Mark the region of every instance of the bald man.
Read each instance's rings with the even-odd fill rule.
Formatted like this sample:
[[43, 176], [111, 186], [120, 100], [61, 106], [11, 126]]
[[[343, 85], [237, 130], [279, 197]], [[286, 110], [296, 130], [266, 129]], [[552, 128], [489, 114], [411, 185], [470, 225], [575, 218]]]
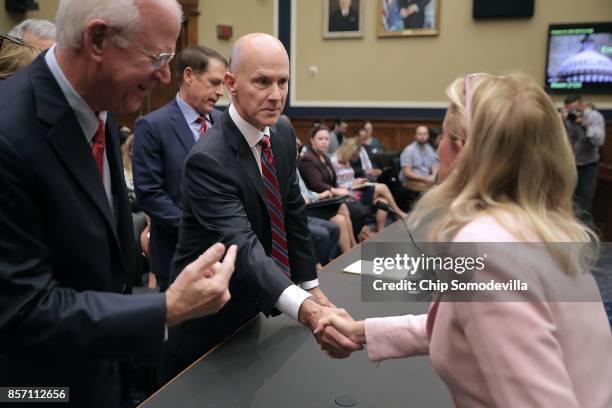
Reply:
[[[289, 77], [289, 59], [283, 44], [270, 35], [254, 33], [241, 38], [233, 45], [229, 70], [223, 79], [233, 101], [212, 128], [194, 146], [186, 159], [183, 183], [183, 211], [178, 244], [171, 271], [171, 279], [175, 279], [181, 269], [212, 243], [236, 244], [238, 248], [235, 275], [230, 284], [231, 300], [218, 314], [173, 328], [169, 334], [167, 353], [162, 370], [166, 379], [185, 367], [239, 328], [261, 311], [267, 316], [283, 313], [314, 330], [319, 318], [331, 311], [331, 304], [319, 288], [315, 266], [315, 258], [308, 228], [304, 205], [296, 175], [296, 133], [287, 120], [279, 120], [287, 96]], [[339, 357], [349, 356], [346, 351], [360, 347], [335, 332], [317, 333], [317, 340], [332, 354]]]

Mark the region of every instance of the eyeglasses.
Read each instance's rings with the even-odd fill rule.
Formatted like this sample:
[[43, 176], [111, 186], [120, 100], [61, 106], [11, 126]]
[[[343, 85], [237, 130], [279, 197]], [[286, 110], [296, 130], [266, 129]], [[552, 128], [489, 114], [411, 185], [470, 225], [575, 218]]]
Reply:
[[0, 38], [0, 50], [1, 50], [5, 40], [6, 40], [18, 45], [26, 45], [26, 44], [22, 39], [8, 35], [1, 35]]
[[138, 48], [133, 48], [137, 51], [151, 59], [152, 65], [155, 70], [159, 70], [166, 65], [170, 63], [173, 58], [174, 58], [175, 54], [174, 52], [170, 53], [166, 53], [152, 54]]
[[153, 54], [145, 50], [137, 43], [133, 39], [129, 38], [122, 34], [116, 32], [111, 35], [122, 38], [131, 44], [134, 45], [133, 49], [150, 59], [153, 67], [155, 70], [159, 70], [163, 67], [171, 62], [175, 55], [175, 52], [169, 53], [165, 53]]

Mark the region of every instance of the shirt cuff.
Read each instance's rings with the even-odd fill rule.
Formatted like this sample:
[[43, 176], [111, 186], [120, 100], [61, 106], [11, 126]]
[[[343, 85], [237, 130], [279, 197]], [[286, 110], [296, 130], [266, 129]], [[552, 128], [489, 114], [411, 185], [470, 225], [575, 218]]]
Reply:
[[306, 298], [313, 296], [301, 288], [295, 285], [291, 285], [286, 288], [282, 293], [279, 298], [275, 306], [278, 310], [294, 320], [298, 321], [298, 316], [299, 308]]
[[309, 281], [301, 282], [299, 286], [304, 290], [308, 290], [319, 286], [319, 282], [318, 279], [314, 279]]

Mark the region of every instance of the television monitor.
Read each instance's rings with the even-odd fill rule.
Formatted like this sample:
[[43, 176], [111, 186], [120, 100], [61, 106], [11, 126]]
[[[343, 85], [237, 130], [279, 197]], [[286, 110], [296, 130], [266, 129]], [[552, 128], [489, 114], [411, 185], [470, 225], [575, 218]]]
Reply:
[[546, 89], [554, 93], [612, 93], [612, 22], [599, 22], [597, 23], [571, 24], [553, 24], [549, 26], [548, 37], [548, 49], [546, 69]]

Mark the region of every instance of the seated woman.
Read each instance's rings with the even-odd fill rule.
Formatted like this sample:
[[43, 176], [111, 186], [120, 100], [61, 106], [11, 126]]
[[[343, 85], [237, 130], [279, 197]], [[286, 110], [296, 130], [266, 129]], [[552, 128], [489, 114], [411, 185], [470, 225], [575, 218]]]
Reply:
[[[331, 163], [326, 153], [329, 147], [329, 130], [325, 125], [316, 124], [310, 132], [310, 146], [304, 153], [298, 163], [298, 168], [302, 178], [308, 189], [318, 193], [323, 193], [328, 190], [334, 197], [349, 196], [351, 195], [349, 190], [338, 187], [336, 180], [336, 176]], [[369, 228], [365, 224], [370, 212], [368, 208], [359, 202], [349, 198], [346, 204], [348, 208], [353, 228], [353, 232], [355, 236], [359, 236], [361, 240], [366, 239], [371, 235]]]
[[[352, 248], [357, 245], [353, 232], [353, 228], [348, 208], [345, 203], [341, 203], [336, 212], [329, 220], [331, 222], [337, 225], [340, 230], [340, 234], [338, 242], [341, 253], [345, 253]], [[306, 204], [318, 202], [320, 200], [333, 197], [333, 194], [328, 190], [318, 193], [308, 189], [300, 175], [299, 170], [297, 170], [298, 179], [302, 195]], [[309, 216], [309, 226], [311, 218], [318, 218]]]
[[[399, 208], [387, 186], [381, 183], [368, 183], [367, 178], [354, 178], [355, 173], [351, 163], [358, 155], [361, 147], [355, 138], [352, 138], [344, 140], [331, 158], [331, 162], [337, 177], [338, 186], [342, 187], [349, 191], [353, 196], [363, 204], [370, 207], [378, 201], [388, 204], [400, 217], [404, 218], [408, 215]], [[383, 210], [376, 210], [376, 218], [377, 230], [380, 231], [385, 227], [387, 216], [387, 212]]]
[[[427, 315], [411, 315], [353, 321], [343, 310], [321, 320], [318, 330], [329, 323], [354, 340], [367, 345], [369, 358], [374, 361], [429, 353], [434, 368], [448, 385], [456, 406], [577, 407], [612, 407], [612, 388], [608, 385], [612, 374], [612, 344], [610, 328], [593, 275], [563, 266], [574, 264], [571, 253], [550, 251], [547, 262], [539, 265], [526, 258], [524, 268], [509, 267], [505, 258], [493, 263], [494, 269], [512, 279], [529, 277], [532, 283], [521, 301], [452, 302], [440, 294], [432, 304]], [[575, 217], [572, 206], [572, 196], [576, 180], [576, 169], [571, 149], [561, 121], [553, 103], [540, 86], [524, 76], [514, 75], [499, 77], [477, 74], [456, 80], [446, 91], [452, 103], [446, 117], [444, 131], [451, 132], [450, 117], [458, 114], [465, 140], [456, 144], [459, 154], [455, 157], [453, 149], [440, 150], [441, 161], [455, 165], [445, 167], [446, 180], [426, 193], [418, 202], [408, 221], [413, 229], [428, 220], [428, 240], [442, 242], [495, 242], [507, 246], [511, 243], [544, 242], [549, 249], [552, 243], [565, 242], [598, 244], [596, 235]], [[587, 293], [591, 301], [565, 301], [554, 296], [562, 291]], [[453, 143], [447, 132], [442, 142]]]

